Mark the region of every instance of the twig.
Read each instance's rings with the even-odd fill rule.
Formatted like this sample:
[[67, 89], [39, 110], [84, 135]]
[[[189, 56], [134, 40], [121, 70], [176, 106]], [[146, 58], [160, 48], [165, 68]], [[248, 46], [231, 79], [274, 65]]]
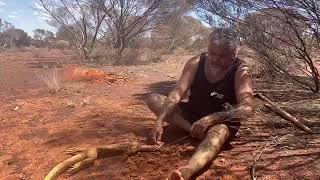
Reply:
[[278, 114], [283, 118], [289, 121], [299, 128], [300, 129], [308, 133], [315, 133], [312, 130], [297, 119], [291, 115], [287, 112], [283, 110], [272, 102], [267, 98], [261, 94], [260, 93], [256, 93], [254, 96], [263, 101], [266, 102], [265, 106], [267, 107]]
[[[254, 157], [253, 161], [253, 165], [252, 163], [250, 170], [251, 179], [253, 180], [257, 180], [257, 177], [255, 175], [256, 168], [256, 164], [260, 159], [261, 158], [263, 153], [267, 150], [272, 142], [274, 142], [274, 140], [278, 137], [276, 136], [273, 138], [267, 143], [263, 146], [260, 146], [258, 150], [257, 150], [255, 154], [260, 151], [260, 153]], [[278, 143], [279, 144], [280, 141], [274, 145], [275, 147]], [[264, 147], [263, 149], [261, 148]]]
[[188, 136], [185, 136], [174, 141], [170, 143], [166, 144], [164, 144], [164, 143], [160, 145], [160, 146], [154, 149], [154, 151], [158, 150], [162, 147], [172, 145], [186, 138], [190, 137], [190, 135], [186, 135]]
[[256, 164], [260, 159], [263, 153], [267, 148], [270, 144], [271, 142], [269, 141], [264, 147], [262, 151], [259, 150], [263, 147], [261, 146], [257, 151], [257, 152], [260, 151], [260, 154], [256, 157], [254, 157], [254, 160], [252, 165], [250, 169], [250, 173], [251, 177], [252, 180], [257, 180], [256, 175], [255, 177]]

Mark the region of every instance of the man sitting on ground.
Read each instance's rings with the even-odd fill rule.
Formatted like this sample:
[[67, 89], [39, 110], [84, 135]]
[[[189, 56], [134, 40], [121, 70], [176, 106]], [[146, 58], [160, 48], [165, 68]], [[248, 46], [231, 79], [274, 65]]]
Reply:
[[[146, 99], [146, 103], [151, 110], [158, 116], [154, 126], [152, 136], [154, 143], [160, 143], [162, 134], [164, 121], [182, 128], [188, 132], [194, 137], [202, 140], [194, 155], [192, 156], [187, 165], [183, 166], [178, 169], [171, 172], [168, 179], [173, 180], [187, 180], [215, 158], [221, 150], [224, 144], [228, 144], [237, 132], [240, 126], [240, 122], [251, 116], [253, 109], [252, 105], [253, 99], [252, 81], [248, 72], [248, 68], [242, 61], [235, 57], [235, 52], [236, 48], [234, 35], [226, 29], [221, 28], [214, 31], [209, 37], [208, 52], [201, 54], [200, 58], [196, 57], [189, 60], [185, 65], [182, 74], [177, 83], [175, 88], [171, 91], [167, 97], [157, 94], [152, 94]], [[188, 91], [190, 92], [187, 102], [182, 102]]]

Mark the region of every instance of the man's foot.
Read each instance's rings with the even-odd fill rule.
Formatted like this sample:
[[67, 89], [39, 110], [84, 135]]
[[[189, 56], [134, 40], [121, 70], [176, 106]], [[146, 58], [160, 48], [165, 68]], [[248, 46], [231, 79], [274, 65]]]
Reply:
[[192, 176], [191, 171], [189, 167], [182, 167], [177, 170], [175, 170], [170, 173], [168, 178], [166, 179], [169, 180], [188, 180], [191, 176], [191, 174]]

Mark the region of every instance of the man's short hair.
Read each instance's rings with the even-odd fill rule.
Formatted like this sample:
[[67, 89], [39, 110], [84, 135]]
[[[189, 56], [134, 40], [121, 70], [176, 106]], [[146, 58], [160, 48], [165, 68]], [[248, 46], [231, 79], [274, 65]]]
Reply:
[[230, 48], [231, 51], [235, 51], [237, 47], [236, 43], [237, 39], [236, 33], [228, 28], [216, 28], [209, 36], [209, 43], [212, 43], [224, 45], [228, 48]]

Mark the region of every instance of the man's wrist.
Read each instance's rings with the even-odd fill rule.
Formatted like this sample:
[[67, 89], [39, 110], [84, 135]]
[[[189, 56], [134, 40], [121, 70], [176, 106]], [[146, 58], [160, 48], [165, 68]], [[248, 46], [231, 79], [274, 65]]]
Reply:
[[158, 117], [156, 121], [157, 124], [159, 124], [163, 125], [164, 119], [162, 117]]

